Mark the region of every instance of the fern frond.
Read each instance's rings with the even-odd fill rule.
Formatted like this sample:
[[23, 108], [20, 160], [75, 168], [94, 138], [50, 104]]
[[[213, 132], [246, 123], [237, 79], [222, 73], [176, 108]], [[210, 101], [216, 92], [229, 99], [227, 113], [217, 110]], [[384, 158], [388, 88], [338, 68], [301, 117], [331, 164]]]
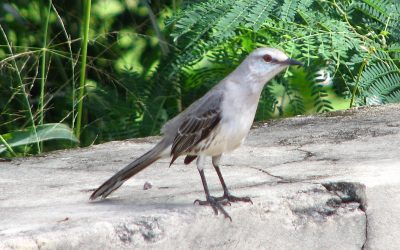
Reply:
[[240, 0], [235, 3], [224, 16], [221, 17], [215, 27], [215, 31], [213, 35], [215, 37], [221, 37], [223, 38], [232, 36], [237, 28], [241, 26], [248, 15], [253, 4], [253, 0]]
[[[357, 0], [347, 1], [293, 0], [261, 0], [257, 1], [243, 0], [211, 0], [207, 1], [188, 1], [187, 8], [183, 10], [173, 22], [177, 24], [173, 34], [179, 51], [165, 67], [162, 82], [169, 82], [175, 89], [167, 94], [180, 97], [181, 90], [185, 91], [189, 83], [181, 84], [178, 79], [184, 79], [186, 73], [198, 92], [203, 91], [202, 84], [210, 86], [224, 75], [223, 65], [227, 67], [226, 73], [239, 64], [240, 60], [257, 46], [276, 47], [282, 49], [289, 55], [306, 63], [308, 71], [315, 72], [324, 67], [331, 73], [334, 89], [319, 86], [315, 81], [303, 75], [290, 67], [288, 75], [297, 75], [297, 79], [280, 78], [280, 83], [273, 85], [279, 89], [278, 98], [268, 101], [263, 98], [271, 98], [274, 89], [269, 89], [271, 93], [262, 98], [264, 110], [279, 111], [279, 116], [318, 112], [325, 112], [333, 109], [328, 97], [335, 93], [348, 97], [355, 93], [357, 103], [364, 104], [370, 102], [389, 102], [396, 99], [398, 91], [398, 70], [400, 50], [400, 0]], [[303, 82], [301, 86], [288, 86], [287, 81], [292, 83], [296, 81]], [[371, 62], [365, 67], [359, 67], [366, 61]], [[279, 105], [274, 104], [273, 100], [279, 100]], [[376, 59], [370, 60], [371, 52]], [[361, 73], [359, 82], [356, 78]]]
[[398, 70], [390, 64], [386, 62], [381, 62], [379, 63], [375, 63], [368, 67], [366, 69], [362, 74], [360, 84], [360, 86], [366, 90], [370, 88], [372, 84], [382, 78], [388, 77], [389, 75], [398, 73]]
[[[399, 41], [400, 35], [400, 28], [399, 24], [400, 20], [400, 2], [396, 0], [365, 0], [361, 2], [357, 2], [354, 4], [355, 8], [365, 14], [364, 22], [370, 22], [368, 26], [374, 27], [383, 35], [388, 35], [393, 37]], [[366, 20], [369, 18], [379, 23], [379, 24]], [[388, 34], [384, 33], [388, 32]]]
[[282, 20], [285, 22], [293, 22], [294, 20], [297, 8], [299, 6], [300, 0], [285, 0], [282, 6], [281, 12], [280, 15], [281, 20]]
[[246, 22], [245, 26], [255, 31], [255, 32], [259, 30], [262, 25], [268, 20], [271, 13], [277, 3], [275, 0], [261, 0], [255, 2], [250, 10], [249, 14], [246, 17]]
[[377, 52], [375, 62], [370, 66], [365, 69], [361, 76], [360, 82], [360, 86], [362, 94], [366, 99], [368, 105], [368, 100], [373, 100], [371, 101], [376, 102], [376, 100], [380, 100], [381, 103], [385, 103], [390, 102], [387, 100], [393, 100], [396, 98], [389, 98], [400, 89], [400, 69], [386, 53]]
[[393, 91], [390, 95], [386, 97], [386, 102], [389, 103], [399, 103], [400, 101], [400, 90], [396, 90], [398, 91]]
[[327, 97], [328, 97], [327, 91], [321, 85], [315, 84], [312, 87], [312, 94], [314, 102], [314, 104], [317, 113], [321, 113], [328, 112], [334, 110], [331, 103]]
[[[287, 83], [284, 83], [283, 85], [285, 89], [284, 98], [286, 95], [289, 101], [289, 104], [286, 111], [281, 115], [290, 116], [291, 116], [303, 114], [305, 113], [305, 109], [303, 97], [299, 94], [299, 90], [297, 86], [291, 85]], [[282, 105], [284, 104], [283, 102]]]
[[175, 42], [182, 37], [186, 38], [182, 42], [184, 47], [188, 48], [197, 42], [208, 32], [215, 27], [218, 23], [220, 18], [224, 16], [231, 6], [230, 1], [226, 0], [220, 0], [216, 1], [209, 1], [193, 5], [188, 9], [178, 15], [178, 18], [176, 17], [168, 21], [170, 24], [175, 23], [174, 31], [171, 34]]
[[271, 85], [267, 85], [264, 89], [261, 95], [260, 101], [258, 105], [256, 116], [257, 121], [258, 120], [265, 120], [270, 118], [274, 116], [275, 111], [277, 107], [276, 106], [278, 102], [272, 91]]

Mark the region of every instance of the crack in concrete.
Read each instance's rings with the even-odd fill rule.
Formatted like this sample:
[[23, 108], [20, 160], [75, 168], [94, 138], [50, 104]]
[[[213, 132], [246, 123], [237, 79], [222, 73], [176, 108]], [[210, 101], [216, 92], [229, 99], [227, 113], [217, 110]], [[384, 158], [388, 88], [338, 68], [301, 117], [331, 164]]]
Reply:
[[366, 211], [364, 211], [365, 216], [366, 220], [365, 235], [365, 240], [361, 249], [363, 250], [367, 248], [366, 247], [368, 240], [368, 216]]
[[[264, 169], [252, 166], [248, 166], [246, 165], [241, 167], [250, 168], [259, 171], [266, 174], [267, 175], [278, 179], [280, 180], [276, 182], [279, 183], [303, 183], [316, 184], [320, 185], [322, 183], [318, 182], [312, 182], [321, 179], [328, 177], [324, 175], [316, 175], [308, 176], [305, 178], [299, 179], [301, 178], [286, 178], [282, 176], [276, 175], [275, 175]], [[268, 183], [270, 182], [266, 182], [264, 183]]]
[[305, 156], [304, 156], [302, 161], [306, 161], [310, 158], [316, 156], [316, 154], [311, 152], [311, 151], [306, 150], [302, 149], [302, 146], [299, 147], [295, 150], [305, 153]]
[[[288, 164], [297, 163], [298, 163], [309, 160], [309, 158], [317, 156], [316, 155], [316, 154], [310, 151], [302, 149], [303, 145], [300, 146], [294, 149], [289, 150], [292, 151], [299, 151], [306, 154], [300, 159], [296, 160], [288, 161], [281, 163], [276, 164], [269, 167], [275, 167]], [[327, 159], [325, 160], [331, 161], [335, 161], [335, 159]], [[318, 159], [315, 161], [319, 161], [324, 160], [326, 159]]]
[[284, 181], [291, 182], [287, 180], [283, 177], [276, 175], [274, 175], [263, 169], [255, 167], [249, 166], [248, 166], [249, 168], [254, 169], [261, 172], [266, 174], [270, 176], [281, 180]]
[[[294, 151], [298, 151], [303, 153], [305, 154], [302, 159], [290, 161], [279, 164], [274, 165], [273, 167], [275, 167], [281, 165], [289, 164], [293, 163], [297, 163], [305, 161], [311, 161], [315, 162], [322, 161], [326, 161], [334, 163], [338, 161], [339, 161], [339, 159], [333, 158], [323, 158], [309, 159], [318, 155], [308, 150], [306, 150], [301, 148], [305, 145], [302, 145], [298, 147], [294, 149]], [[291, 151], [293, 151], [292, 149]]]

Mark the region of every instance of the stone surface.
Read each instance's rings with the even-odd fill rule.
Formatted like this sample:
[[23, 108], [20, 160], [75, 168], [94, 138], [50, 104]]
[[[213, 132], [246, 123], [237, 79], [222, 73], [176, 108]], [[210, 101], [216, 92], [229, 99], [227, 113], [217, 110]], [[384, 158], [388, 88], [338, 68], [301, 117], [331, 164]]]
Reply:
[[[400, 105], [389, 105], [377, 107], [363, 108], [317, 116], [298, 117], [257, 124], [241, 148], [223, 157], [221, 169], [233, 194], [251, 196], [254, 204], [236, 203], [226, 207], [234, 222], [213, 214], [212, 208], [193, 205], [195, 199], [204, 197], [200, 178], [194, 164], [187, 166], [182, 164], [183, 158], [169, 168], [168, 160], [161, 160], [127, 182], [107, 200], [95, 202], [88, 201], [91, 191], [122, 167], [151, 148], [159, 138], [155, 137], [118, 142], [112, 142], [81, 149], [55, 152], [44, 156], [0, 162], [0, 249], [130, 249], [135, 248], [158, 249], [377, 249], [398, 249], [400, 242]], [[215, 172], [209, 163], [206, 173], [212, 194], [219, 196], [222, 192]]]

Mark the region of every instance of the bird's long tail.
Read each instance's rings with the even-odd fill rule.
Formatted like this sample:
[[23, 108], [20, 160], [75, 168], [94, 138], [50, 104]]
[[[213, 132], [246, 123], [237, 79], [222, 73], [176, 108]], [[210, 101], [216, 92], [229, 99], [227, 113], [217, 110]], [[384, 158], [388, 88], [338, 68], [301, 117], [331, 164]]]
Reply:
[[166, 150], [169, 145], [162, 140], [152, 149], [119, 171], [94, 191], [90, 197], [91, 201], [99, 197], [106, 198], [110, 194], [117, 189], [127, 180], [131, 177], [138, 173], [142, 170], [162, 157], [165, 152], [165, 148]]

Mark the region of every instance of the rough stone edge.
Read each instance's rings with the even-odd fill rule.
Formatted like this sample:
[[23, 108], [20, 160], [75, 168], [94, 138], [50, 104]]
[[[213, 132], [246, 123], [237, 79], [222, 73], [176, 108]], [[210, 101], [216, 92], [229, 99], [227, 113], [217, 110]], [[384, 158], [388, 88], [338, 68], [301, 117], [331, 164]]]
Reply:
[[367, 202], [366, 187], [364, 184], [356, 182], [325, 182], [320, 184], [330, 192], [338, 196], [342, 203], [346, 203], [355, 202], [360, 204], [359, 209], [364, 213], [366, 221], [365, 234], [365, 240], [363, 245], [361, 249], [366, 249], [367, 244], [368, 240], [368, 220], [367, 209], [368, 205]]

